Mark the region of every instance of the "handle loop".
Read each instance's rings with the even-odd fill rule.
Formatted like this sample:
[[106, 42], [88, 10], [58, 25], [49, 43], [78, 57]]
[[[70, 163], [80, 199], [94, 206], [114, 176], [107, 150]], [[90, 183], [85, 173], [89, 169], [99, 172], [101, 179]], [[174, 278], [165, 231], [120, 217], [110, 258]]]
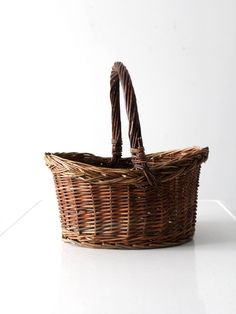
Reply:
[[120, 61], [113, 64], [110, 80], [110, 97], [112, 109], [112, 162], [113, 166], [116, 166], [121, 158], [122, 154], [122, 137], [121, 130], [120, 107], [120, 98], [119, 81], [123, 89], [125, 100], [126, 110], [129, 122], [129, 128], [128, 133], [130, 142], [131, 154], [131, 159], [135, 169], [142, 170], [148, 181], [151, 186], [157, 183], [154, 176], [151, 172], [147, 164], [146, 159], [142, 138], [141, 131], [140, 122], [138, 113], [136, 97], [130, 76], [128, 71], [124, 65]]

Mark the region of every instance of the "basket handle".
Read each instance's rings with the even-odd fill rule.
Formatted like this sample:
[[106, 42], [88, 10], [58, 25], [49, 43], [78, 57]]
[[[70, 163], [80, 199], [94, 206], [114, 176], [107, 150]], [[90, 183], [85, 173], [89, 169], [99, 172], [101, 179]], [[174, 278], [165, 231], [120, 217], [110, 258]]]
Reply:
[[141, 131], [140, 122], [138, 113], [136, 97], [130, 76], [128, 71], [124, 65], [120, 62], [115, 62], [112, 69], [110, 80], [110, 97], [112, 109], [112, 165], [116, 166], [121, 158], [122, 154], [122, 139], [121, 130], [120, 107], [120, 100], [119, 83], [120, 81], [124, 92], [126, 109], [127, 114], [129, 122], [129, 128], [128, 132], [129, 136], [131, 152], [131, 159], [135, 169], [142, 170], [148, 181], [150, 185], [154, 185], [156, 182], [154, 175], [151, 172], [147, 164], [146, 159], [142, 138]]

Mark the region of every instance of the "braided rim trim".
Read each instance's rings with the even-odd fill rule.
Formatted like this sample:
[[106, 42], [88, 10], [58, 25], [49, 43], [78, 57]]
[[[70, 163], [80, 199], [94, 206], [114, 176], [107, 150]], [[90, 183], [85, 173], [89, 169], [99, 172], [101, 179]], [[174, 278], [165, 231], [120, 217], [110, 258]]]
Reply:
[[[89, 182], [93, 184], [112, 184], [116, 183], [125, 184], [131, 184], [138, 185], [147, 183], [147, 179], [143, 171], [132, 168], [112, 168], [95, 166], [90, 164], [66, 159], [66, 156], [73, 153], [45, 153], [45, 159], [46, 165], [50, 168], [53, 173], [65, 176], [72, 176], [77, 177], [83, 181]], [[208, 159], [209, 150], [208, 147], [203, 148], [195, 147], [184, 149], [155, 153], [146, 155], [146, 159], [149, 167], [154, 175], [156, 176], [158, 183], [168, 181], [185, 173], [192, 170], [200, 165]], [[79, 154], [89, 158], [94, 159], [98, 158], [105, 161], [110, 160], [110, 158], [97, 157], [91, 154]], [[130, 158], [125, 158], [125, 160], [130, 160]], [[73, 154], [78, 155], [78, 152]]]

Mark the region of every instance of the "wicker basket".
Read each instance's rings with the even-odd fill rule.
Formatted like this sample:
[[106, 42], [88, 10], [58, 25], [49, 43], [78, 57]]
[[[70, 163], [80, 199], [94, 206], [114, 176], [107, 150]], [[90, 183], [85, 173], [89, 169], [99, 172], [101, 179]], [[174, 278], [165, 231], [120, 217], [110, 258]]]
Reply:
[[[193, 239], [195, 229], [197, 202], [197, 193], [201, 163], [206, 161], [208, 157], [208, 148], [193, 147], [188, 149], [163, 152], [145, 155], [142, 139], [135, 94], [128, 71], [122, 63], [116, 62], [112, 69], [110, 82], [111, 86], [110, 96], [112, 108], [112, 158], [105, 158], [86, 153], [45, 153], [45, 159], [46, 163], [53, 173], [60, 212], [63, 239], [86, 247], [135, 249], [140, 248], [154, 248], [178, 245]], [[129, 135], [131, 150], [131, 158], [122, 158], [122, 148], [119, 91], [119, 80], [124, 91], [127, 115], [129, 120]]]

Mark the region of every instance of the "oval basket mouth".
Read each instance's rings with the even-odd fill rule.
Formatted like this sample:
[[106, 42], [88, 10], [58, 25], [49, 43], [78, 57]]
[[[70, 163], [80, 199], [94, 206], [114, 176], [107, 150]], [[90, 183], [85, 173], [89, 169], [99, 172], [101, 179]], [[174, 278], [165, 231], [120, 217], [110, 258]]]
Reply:
[[[71, 152], [67, 153], [63, 152], [62, 153], [58, 152], [53, 153], [45, 152], [45, 160], [47, 165], [48, 160], [55, 160], [65, 163], [73, 164], [76, 166], [89, 166], [98, 168], [105, 169], [113, 171], [118, 170], [129, 170], [133, 168], [131, 157], [126, 157], [122, 158], [119, 164], [115, 168], [111, 164], [111, 158], [98, 156], [90, 153], [83, 153]], [[169, 167], [180, 165], [189, 160], [199, 161], [199, 163], [205, 162], [208, 158], [209, 152], [209, 148], [207, 147], [202, 148], [197, 146], [194, 146], [189, 148], [179, 149], [147, 154], [146, 155], [147, 162], [150, 168], [159, 169], [163, 169]]]
[[[45, 153], [45, 160], [46, 164], [54, 174], [59, 174], [63, 176], [77, 177], [84, 181], [96, 184], [113, 184], [117, 183], [122, 184], [146, 184], [147, 181], [142, 171], [134, 169], [131, 158], [122, 158], [118, 167], [111, 167], [111, 158], [101, 157], [86, 153]], [[209, 151], [208, 147], [202, 148], [193, 146], [195, 147], [178, 150], [174, 150], [150, 154], [146, 155], [148, 165], [152, 173], [157, 179], [159, 183], [167, 181], [189, 173], [193, 170], [200, 167], [202, 162], [207, 160]]]

